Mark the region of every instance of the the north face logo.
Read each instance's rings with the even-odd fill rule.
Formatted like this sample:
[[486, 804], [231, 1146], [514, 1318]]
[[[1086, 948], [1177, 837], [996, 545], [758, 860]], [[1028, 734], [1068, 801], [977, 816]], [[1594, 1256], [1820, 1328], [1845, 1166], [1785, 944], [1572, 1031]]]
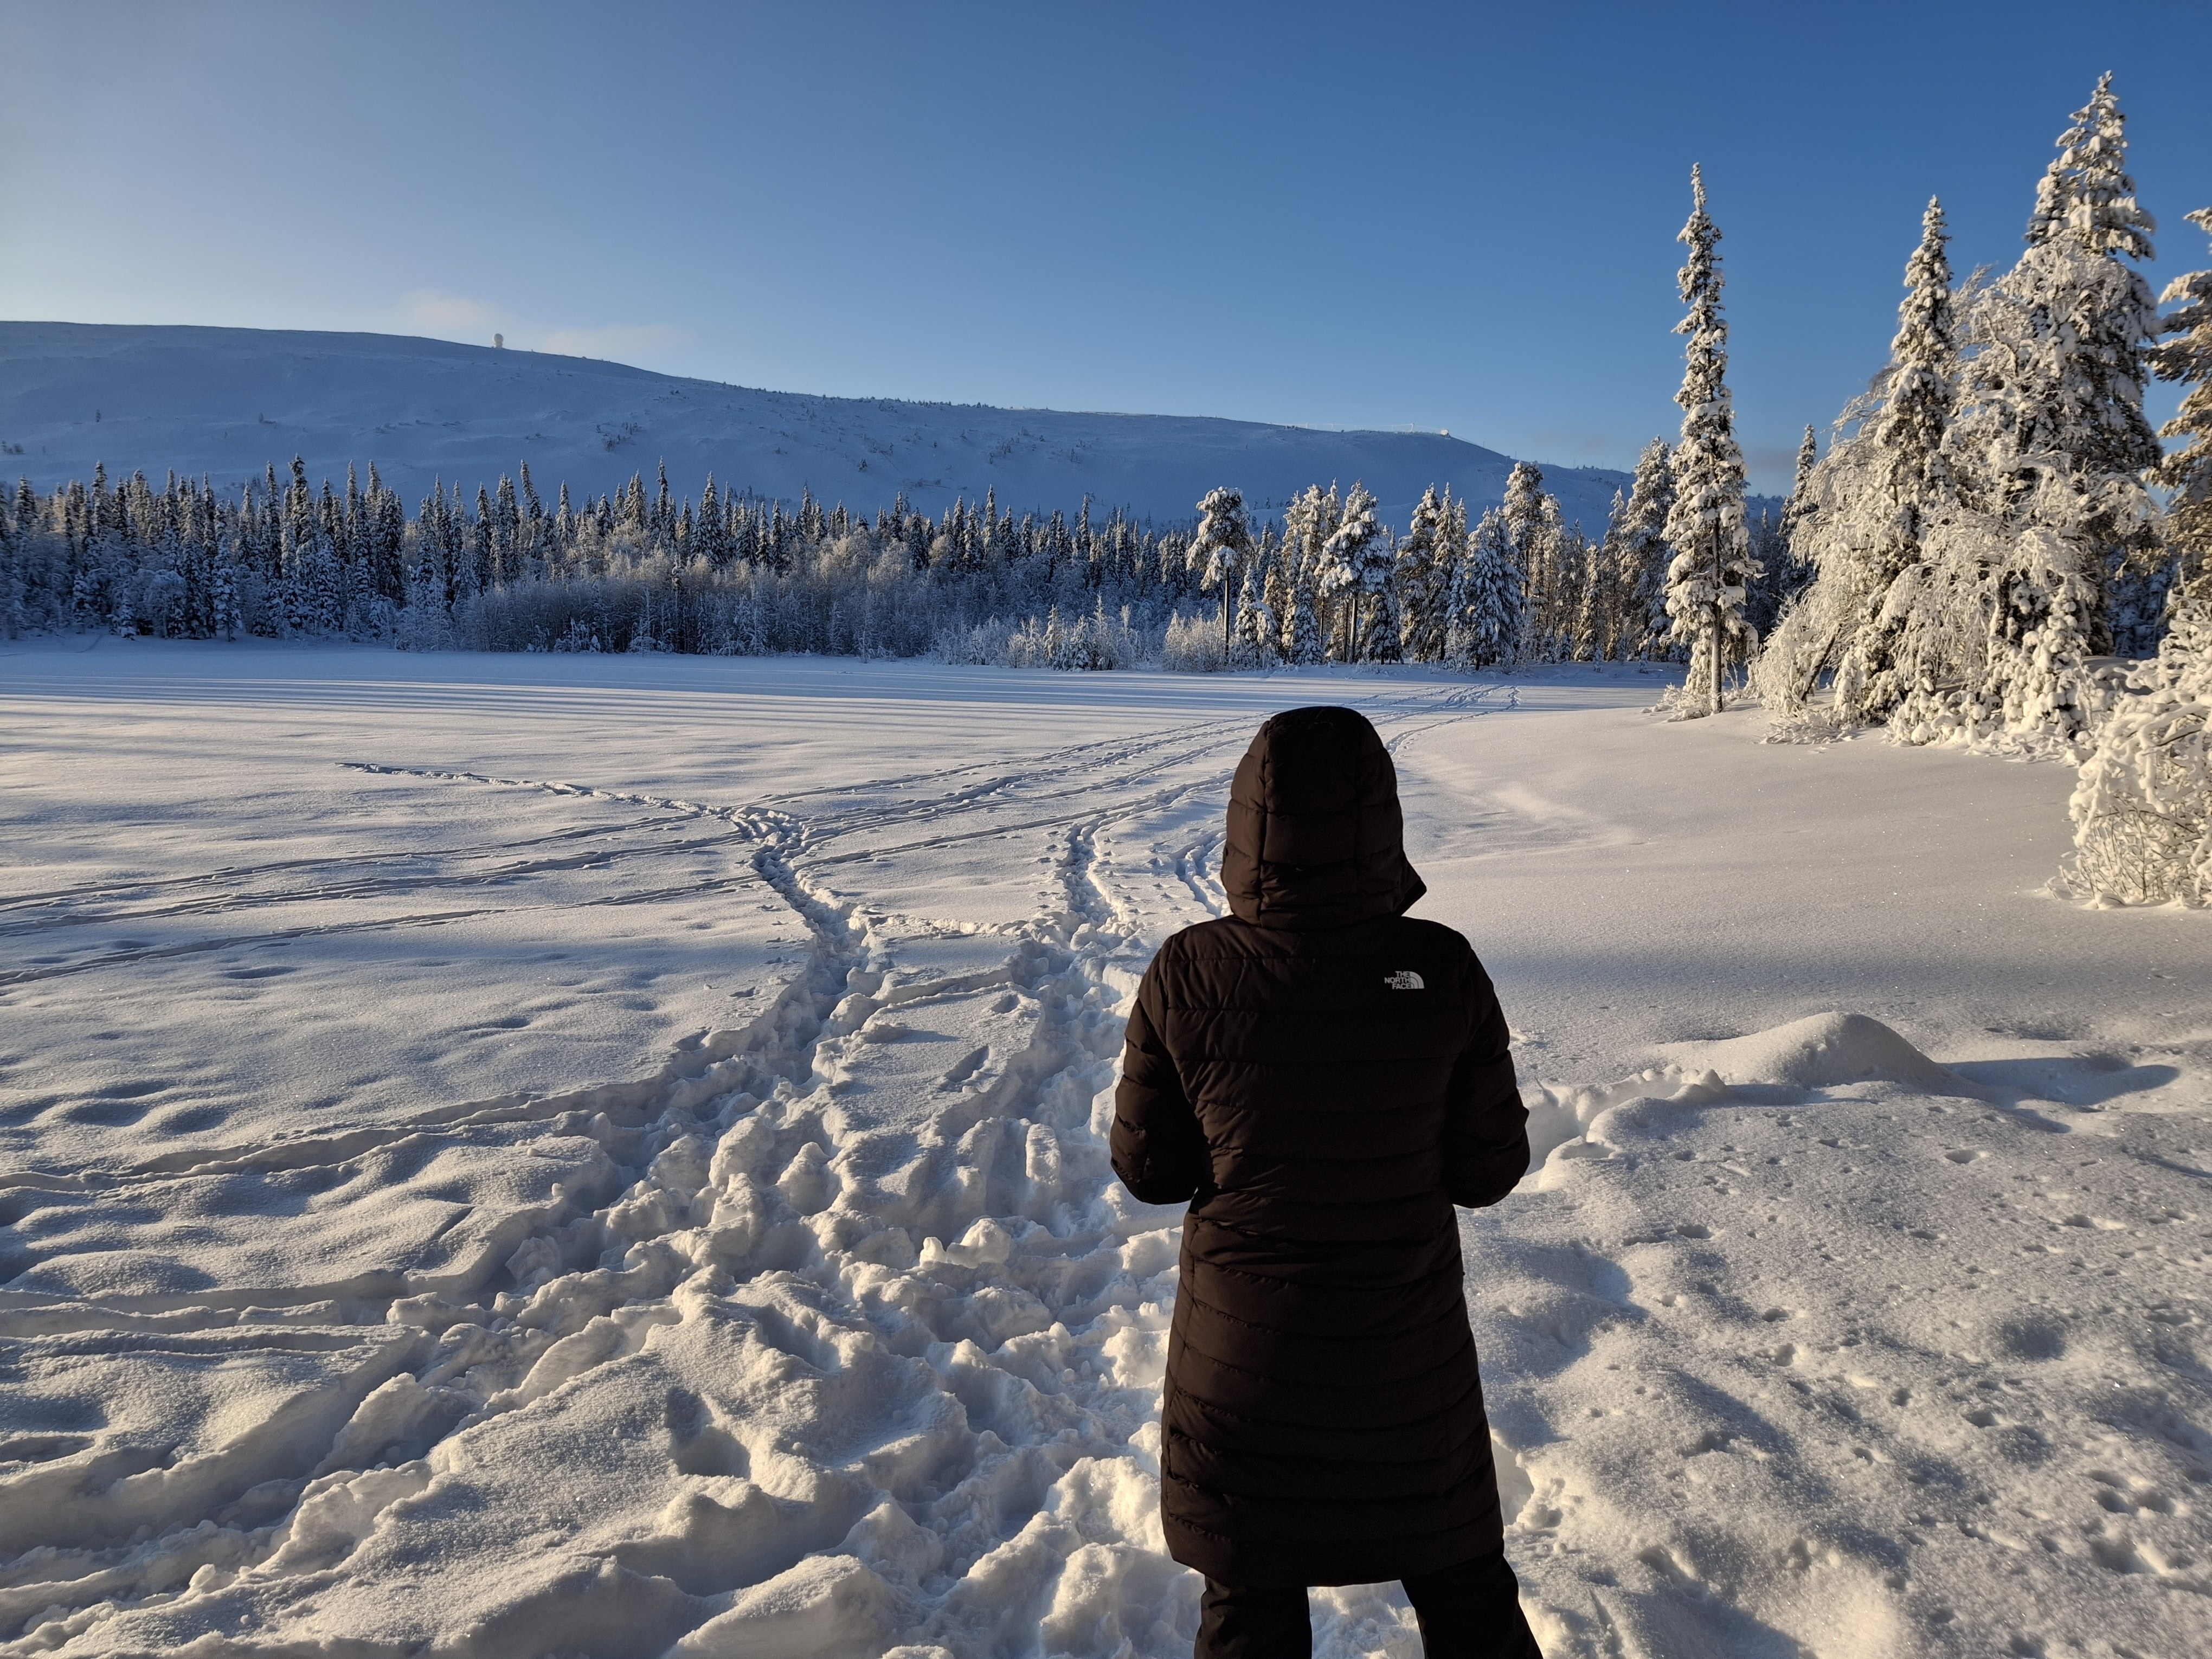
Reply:
[[1420, 975], [1413, 970], [1397, 970], [1386, 975], [1384, 981], [1387, 988], [1395, 990], [1419, 990], [1425, 988], [1425, 983]]

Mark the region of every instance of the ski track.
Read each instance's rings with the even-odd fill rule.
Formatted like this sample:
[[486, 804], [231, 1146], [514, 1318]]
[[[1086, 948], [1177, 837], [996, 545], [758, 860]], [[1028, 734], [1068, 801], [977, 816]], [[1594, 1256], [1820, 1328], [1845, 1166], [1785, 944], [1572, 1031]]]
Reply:
[[[112, 1365], [187, 1353], [322, 1364], [324, 1382], [216, 1449], [167, 1462], [129, 1450], [83, 1459], [83, 1435], [12, 1443], [0, 1549], [26, 1552], [0, 1583], [1, 1650], [502, 1654], [878, 1651], [893, 1638], [921, 1654], [1172, 1651], [1195, 1628], [1195, 1583], [1162, 1554], [1156, 1512], [1157, 1401], [1179, 1237], [1179, 1211], [1137, 1205], [1113, 1181], [1103, 1144], [1125, 1005], [1164, 926], [1221, 914], [1219, 802], [1249, 720], [1190, 724], [1017, 757], [801, 792], [776, 806], [727, 807], [563, 782], [356, 761], [358, 771], [592, 798], [636, 813], [628, 823], [367, 860], [293, 860], [168, 880], [81, 884], [14, 900], [0, 931], [58, 933], [143, 918], [526, 883], [534, 875], [748, 842], [753, 876], [810, 930], [808, 958], [766, 1012], [681, 1051], [654, 1077], [538, 1098], [466, 1103], [388, 1123], [248, 1146], [183, 1152], [99, 1175], [24, 1174], [0, 1185], [0, 1220], [65, 1200], [117, 1204], [175, 1186], [357, 1171], [380, 1160], [560, 1149], [526, 1203], [450, 1218], [420, 1262], [336, 1281], [109, 1297], [0, 1292], [0, 1333], [33, 1352]], [[625, 1451], [681, 1490], [652, 1529], [578, 1545], [550, 1577], [483, 1588], [482, 1613], [464, 1631], [411, 1627], [403, 1595], [448, 1493], [476, 1493], [511, 1424], [586, 1400], [598, 1379], [659, 1365], [690, 1344], [720, 1345], [721, 1360], [665, 1387], [664, 1422]], [[1029, 829], [1052, 834], [1051, 900], [1019, 927], [984, 929], [830, 893], [814, 870]], [[872, 1107], [885, 1065], [927, 1019], [969, 1048], [905, 1114]], [[1376, 700], [1393, 750], [1436, 726], [1512, 704], [1512, 690], [1485, 686]], [[392, 917], [44, 963], [0, 982], [94, 971], [156, 956], [337, 929], [434, 925], [483, 908]], [[383, 1606], [368, 1620], [313, 1614], [355, 1581]], [[951, 820], [994, 807], [1021, 814], [965, 830]]]

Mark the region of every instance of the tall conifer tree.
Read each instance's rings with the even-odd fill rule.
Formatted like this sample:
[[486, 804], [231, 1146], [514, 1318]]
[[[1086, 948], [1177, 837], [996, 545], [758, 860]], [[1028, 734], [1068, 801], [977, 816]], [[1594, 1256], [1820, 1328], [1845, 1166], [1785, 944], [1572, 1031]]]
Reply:
[[1622, 659], [1662, 660], [1671, 651], [1671, 625], [1666, 611], [1667, 573], [1673, 555], [1664, 538], [1674, 498], [1671, 450], [1663, 439], [1654, 437], [1639, 456], [1627, 497], [1608, 526], [1607, 538], [1615, 562], [1615, 580], [1621, 597], [1622, 618], [1616, 653]]
[[1414, 508], [1407, 531], [1398, 549], [1396, 577], [1404, 654], [1414, 661], [1440, 661], [1448, 626], [1451, 582], [1459, 550], [1451, 541], [1455, 505], [1447, 485], [1441, 492], [1431, 484]]
[[[2186, 441], [2160, 462], [2155, 480], [2173, 491], [2167, 510], [2167, 536], [2180, 555], [2184, 582], [2195, 580], [2212, 562], [2212, 268], [2175, 276], [2165, 290], [2162, 299], [2179, 307], [2165, 319], [2160, 332], [2173, 337], [2157, 347], [2152, 362], [2158, 378], [2185, 388], [2179, 410], [2161, 429], [2161, 436]], [[2212, 207], [2188, 214], [2188, 221], [2212, 234]]]
[[1310, 569], [1302, 568], [1289, 577], [1291, 598], [1281, 623], [1280, 648], [1284, 660], [1295, 666], [1316, 665], [1323, 659], [1323, 641], [1317, 614], [1314, 578]]
[[2123, 254], [2137, 260], [2150, 260], [2155, 222], [2136, 201], [2135, 183], [2126, 171], [2124, 122], [2108, 70], [2100, 76], [2089, 103], [2073, 115], [2074, 125], [2058, 138], [2058, 151], [2040, 182], [2026, 238], [2032, 246], [2064, 237], [2094, 253]]
[[[2109, 71], [2101, 76], [2087, 105], [2077, 112], [2041, 182], [2027, 235], [2031, 249], [2008, 280], [2033, 295], [2057, 343], [2061, 384], [2038, 389], [2051, 408], [2041, 424], [2063, 434], [2081, 488], [2094, 494], [2098, 477], [2134, 473], [2157, 463], [2160, 449], [2142, 406], [2148, 356], [2157, 326], [2149, 288], [2139, 272], [2119, 261], [2150, 261], [2156, 222], [2141, 206], [2126, 165], [2124, 124]], [[2089, 569], [2084, 634], [2089, 651], [2151, 649], [2162, 592], [2159, 574], [2154, 538], [2106, 514], [2092, 513], [2085, 526], [2098, 554]], [[2069, 247], [2106, 259], [2111, 269], [2073, 276], [2063, 252]], [[2124, 637], [2112, 638], [2115, 621]]]
[[1693, 211], [1678, 238], [1690, 251], [1679, 276], [1679, 295], [1692, 309], [1675, 331], [1688, 336], [1684, 379], [1675, 399], [1684, 410], [1680, 436], [1672, 459], [1674, 498], [1666, 526], [1666, 540], [1677, 550], [1668, 570], [1666, 606], [1675, 636], [1692, 647], [1688, 689], [1711, 714], [1722, 709], [1726, 659], [1753, 643], [1742, 616], [1747, 581], [1760, 570], [1751, 556], [1744, 518], [1745, 466], [1733, 427], [1732, 397], [1726, 383], [1727, 325], [1723, 312], [1718, 229], [1708, 214], [1701, 168], [1692, 167]]
[[[1842, 651], [1836, 682], [1838, 711], [1852, 720], [1883, 720], [1911, 688], [1917, 665], [1900, 659], [1899, 644], [1907, 635], [1911, 601], [1926, 588], [1924, 539], [1948, 505], [1954, 489], [1946, 443], [1956, 403], [1960, 359], [1945, 219], [1939, 199], [1931, 198], [1923, 214], [1922, 239], [1905, 269], [1905, 294], [1881, 387], [1881, 407], [1865, 425], [1876, 454], [1874, 480], [1880, 498], [1863, 514], [1853, 603], [1857, 623]], [[1910, 574], [1911, 580], [1900, 594], [1897, 585]]]
[[1360, 625], [1368, 599], [1386, 586], [1395, 556], [1389, 539], [1376, 517], [1377, 502], [1362, 483], [1357, 482], [1344, 499], [1340, 523], [1322, 548], [1321, 592], [1342, 596], [1350, 608], [1344, 627], [1347, 658], [1358, 656], [1363, 639]]
[[1448, 651], [1453, 661], [1471, 668], [1508, 666], [1519, 658], [1522, 647], [1526, 598], [1526, 581], [1519, 563], [1519, 552], [1501, 508], [1487, 509], [1468, 536], [1455, 589]]
[[1237, 578], [1255, 550], [1241, 489], [1218, 486], [1196, 504], [1200, 518], [1188, 556], [1191, 569], [1199, 576], [1200, 592], [1219, 591], [1221, 597], [1224, 651], [1231, 647]]

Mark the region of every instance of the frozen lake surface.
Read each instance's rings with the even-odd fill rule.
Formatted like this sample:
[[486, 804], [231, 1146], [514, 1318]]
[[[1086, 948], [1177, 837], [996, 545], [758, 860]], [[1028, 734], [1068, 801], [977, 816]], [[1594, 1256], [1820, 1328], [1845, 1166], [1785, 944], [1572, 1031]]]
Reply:
[[[1884, 745], [1767, 746], [1756, 712], [1671, 726], [1644, 714], [1662, 681], [1615, 667], [1480, 680], [1333, 671], [1266, 677], [1074, 676], [830, 660], [430, 655], [101, 640], [0, 651], [0, 1654], [1182, 1656], [1190, 1650], [1197, 1583], [1160, 1553], [1152, 1455], [1180, 1212], [1134, 1204], [1110, 1177], [1103, 1146], [1125, 1000], [1160, 939], [1221, 908], [1214, 866], [1229, 770], [1267, 713], [1315, 701], [1362, 708], [1395, 748], [1426, 915], [1465, 930], [1493, 973], [1515, 1030], [1539, 1163], [1519, 1192], [1462, 1229], [1516, 1564], [1547, 1654], [1566, 1656], [2173, 1655], [2212, 1650], [2212, 922], [2203, 913], [2081, 911], [2040, 891], [2068, 843], [2066, 770]], [[1417, 1654], [1410, 1614], [1390, 1585], [1316, 1592], [1319, 1654]]]

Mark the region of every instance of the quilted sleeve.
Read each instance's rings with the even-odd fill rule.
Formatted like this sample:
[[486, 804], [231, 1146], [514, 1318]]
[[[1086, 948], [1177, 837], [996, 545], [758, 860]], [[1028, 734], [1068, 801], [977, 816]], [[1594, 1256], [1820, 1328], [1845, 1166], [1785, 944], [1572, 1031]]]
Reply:
[[1448, 1097], [1443, 1153], [1447, 1188], [1453, 1203], [1474, 1208], [1495, 1204], [1513, 1189], [1529, 1164], [1526, 1113], [1518, 1092], [1506, 1023], [1490, 979], [1470, 951], [1467, 993], [1470, 1004], [1470, 1038], [1454, 1068]]
[[1159, 1038], [1156, 1015], [1159, 995], [1157, 958], [1142, 981], [1128, 1019], [1121, 1075], [1116, 1091], [1110, 1145], [1113, 1170], [1132, 1194], [1145, 1203], [1164, 1204], [1187, 1201], [1196, 1194], [1210, 1170], [1206, 1144], [1176, 1064]]

